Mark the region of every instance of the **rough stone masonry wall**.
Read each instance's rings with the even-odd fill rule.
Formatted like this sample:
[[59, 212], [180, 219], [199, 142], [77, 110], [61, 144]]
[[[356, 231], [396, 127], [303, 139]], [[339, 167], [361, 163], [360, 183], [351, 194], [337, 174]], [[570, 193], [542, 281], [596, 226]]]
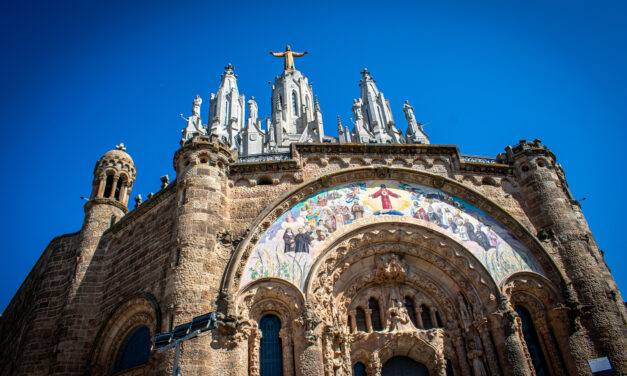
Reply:
[[47, 374], [54, 355], [54, 342], [60, 329], [58, 325], [61, 313], [67, 301], [67, 295], [75, 270], [75, 255], [78, 238], [78, 233], [59, 236], [52, 240], [0, 318], [0, 375]]
[[[149, 210], [129, 219], [128, 223], [121, 223], [103, 235], [102, 246], [106, 251], [107, 256], [104, 263], [103, 298], [101, 309], [101, 325], [122, 300], [138, 292], [148, 293], [155, 297], [158, 302], [162, 302], [165, 295], [166, 283], [174, 266], [176, 251], [176, 242], [174, 231], [174, 217], [177, 207], [174, 189], [170, 189], [163, 194], [168, 196], [164, 198], [156, 196], [152, 199], [161, 201]], [[164, 314], [167, 307], [160, 306]], [[142, 205], [150, 205], [149, 200]]]

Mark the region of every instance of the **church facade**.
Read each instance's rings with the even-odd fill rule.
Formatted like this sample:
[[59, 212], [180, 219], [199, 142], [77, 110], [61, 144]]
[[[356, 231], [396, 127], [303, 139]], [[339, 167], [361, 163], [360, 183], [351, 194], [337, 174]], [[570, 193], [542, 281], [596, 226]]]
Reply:
[[[408, 127], [404, 135], [395, 124], [390, 105], [367, 70], [361, 71], [360, 96], [353, 101], [352, 130], [338, 119], [338, 137], [325, 136], [320, 105], [306, 77], [294, 67], [294, 57], [306, 55], [288, 49], [272, 55], [285, 59], [284, 71], [273, 80], [271, 118], [260, 119], [256, 102], [239, 93], [233, 66], [226, 66], [216, 94], [210, 96], [207, 124], [201, 120], [201, 98], [197, 95], [173, 161], [177, 176], [172, 182], [164, 175], [161, 191], [128, 208], [137, 169], [123, 145], [104, 154], [95, 166], [91, 197], [85, 206], [85, 217], [81, 231], [56, 237], [49, 244], [0, 319], [0, 375], [170, 375], [177, 361], [183, 375], [417, 375], [590, 375], [605, 368], [602, 374], [627, 374], [627, 313], [621, 296], [555, 155], [538, 140], [518, 142], [494, 158], [462, 155], [456, 146], [431, 144], [409, 103], [402, 104]], [[150, 349], [156, 336], [207, 312], [217, 312], [218, 328], [184, 342], [177, 360], [173, 350], [158, 352]]]

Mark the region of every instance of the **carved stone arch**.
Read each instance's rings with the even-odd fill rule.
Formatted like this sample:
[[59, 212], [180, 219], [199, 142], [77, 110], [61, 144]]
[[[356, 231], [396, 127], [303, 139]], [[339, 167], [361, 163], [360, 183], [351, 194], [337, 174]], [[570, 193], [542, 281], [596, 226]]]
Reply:
[[501, 282], [501, 291], [509, 298], [511, 305], [516, 302], [520, 294], [526, 294], [535, 297], [540, 304], [545, 312], [563, 304], [563, 300], [556, 286], [549, 280], [545, 277], [536, 273], [524, 271], [513, 274]]
[[[460, 289], [477, 291], [472, 296], [475, 301], [479, 300], [484, 307], [493, 307], [499, 290], [491, 276], [479, 261], [460, 243], [453, 239], [438, 227], [422, 220], [410, 218], [399, 219], [382, 217], [373, 217], [359, 220], [345, 227], [344, 231], [332, 234], [327, 240], [320, 254], [312, 266], [305, 284], [305, 296], [308, 301], [315, 298], [324, 283], [335, 284], [344, 272], [353, 265], [362, 268], [361, 260], [377, 255], [392, 253], [406, 254], [416, 258], [447, 275], [459, 285]], [[373, 272], [371, 267], [356, 274]], [[410, 273], [404, 278], [413, 278]], [[368, 265], [373, 266], [372, 260]], [[358, 282], [364, 283], [365, 279]]]
[[[563, 284], [565, 279], [562, 273], [541, 243], [529, 230], [504, 209], [486, 197], [480, 192], [446, 177], [412, 169], [400, 168], [387, 168], [388, 175], [387, 179], [417, 184], [438, 189], [468, 202], [480, 209], [496, 221], [514, 236], [527, 250], [540, 266], [549, 279], [558, 285]], [[376, 167], [361, 167], [335, 172], [318, 179], [309, 181], [284, 194], [266, 207], [248, 229], [248, 234], [240, 244], [230, 259], [221, 288], [222, 296], [228, 296], [237, 290], [243, 275], [247, 261], [252, 252], [255, 245], [269, 226], [295, 204], [314, 194], [332, 186], [371, 179], [376, 171]], [[267, 226], [259, 226], [265, 222]]]
[[[123, 300], [109, 315], [98, 333], [90, 354], [89, 367], [92, 375], [108, 375], [113, 373], [117, 354], [121, 345], [131, 331], [141, 325], [146, 325], [150, 330], [151, 340], [154, 340], [154, 336], [161, 331], [161, 310], [155, 298], [150, 293], [136, 293]], [[154, 370], [155, 362], [152, 356], [146, 365], [142, 366], [143, 374], [151, 374]]]
[[289, 282], [278, 278], [261, 278], [250, 283], [241, 290], [237, 295], [235, 299], [236, 309], [236, 315], [249, 318], [258, 322], [264, 314], [271, 313], [276, 314], [281, 320], [285, 327], [301, 313], [305, 303], [304, 297], [301, 291], [295, 286]]
[[380, 374], [382, 366], [390, 359], [397, 356], [404, 356], [424, 365], [429, 371], [429, 375], [442, 375], [445, 368], [444, 356], [443, 331], [440, 329], [431, 329], [433, 330], [410, 333], [396, 333], [392, 335], [385, 333], [371, 335], [363, 345], [368, 348], [375, 349], [369, 359], [369, 364], [372, 374]]
[[388, 164], [388, 163], [385, 159], [377, 157], [375, 158], [373, 158], [370, 163], [372, 165], [382, 165], [387, 166]]
[[331, 164], [335, 164], [342, 168], [350, 166], [348, 165], [350, 164], [346, 162], [342, 159], [338, 157], [334, 156], [328, 159], [328, 163]]
[[354, 157], [350, 159], [349, 164], [354, 165], [362, 166], [366, 165], [365, 159], [361, 158]]

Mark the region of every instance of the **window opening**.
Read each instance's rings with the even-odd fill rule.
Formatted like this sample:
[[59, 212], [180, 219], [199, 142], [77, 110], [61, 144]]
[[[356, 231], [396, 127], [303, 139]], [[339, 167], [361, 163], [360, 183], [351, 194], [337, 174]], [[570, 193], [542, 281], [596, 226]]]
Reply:
[[114, 195], [115, 200], [120, 200], [120, 195], [122, 186], [124, 182], [123, 180], [119, 179], [118, 178]]
[[424, 304], [420, 306], [422, 311], [421, 313], [421, 317], [423, 324], [423, 329], [429, 329], [433, 328], [433, 324], [431, 318], [430, 311], [429, 307]]
[[521, 306], [516, 306], [515, 309], [521, 320], [524, 339], [534, 367], [536, 375], [541, 376], [547, 375], [549, 374], [542, 349], [531, 315], [527, 309]]
[[360, 362], [357, 362], [353, 367], [353, 376], [365, 376], [367, 375], [366, 370], [366, 368], [364, 364]]
[[369, 301], [369, 307], [371, 310], [371, 321], [372, 327], [374, 331], [380, 331], [383, 329], [382, 324], [379, 304], [378, 300], [375, 298], [370, 298]]
[[293, 115], [297, 116], [298, 114], [298, 108], [297, 95], [295, 91], [293, 91], [292, 94], [292, 111]]
[[145, 325], [140, 325], [134, 329], [127, 335], [120, 348], [116, 359], [114, 373], [115, 373], [147, 363], [150, 355], [151, 341], [149, 328]]
[[103, 196], [104, 198], [108, 198], [110, 195], [113, 188], [113, 175], [107, 175], [104, 193]]
[[360, 331], [364, 332], [367, 330], [366, 325], [366, 321], [364, 308], [358, 307], [356, 310], [356, 326], [358, 331]]
[[416, 315], [415, 309], [413, 301], [410, 297], [405, 297], [405, 308], [414, 326], [414, 327], [418, 328], [417, 320]]
[[281, 321], [276, 315], [266, 315], [259, 321], [259, 327], [262, 333], [262, 337], [260, 343], [260, 376], [283, 376], [282, 349], [281, 340], [279, 334], [281, 327]]

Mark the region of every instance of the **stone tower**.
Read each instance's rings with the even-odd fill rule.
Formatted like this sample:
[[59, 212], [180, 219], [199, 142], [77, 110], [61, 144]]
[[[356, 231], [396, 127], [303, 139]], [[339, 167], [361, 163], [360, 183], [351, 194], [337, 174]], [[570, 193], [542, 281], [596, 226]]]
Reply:
[[283, 151], [289, 150], [289, 145], [294, 142], [322, 142], [324, 135], [322, 116], [319, 104], [313, 94], [312, 86], [299, 70], [285, 70], [282, 74], [276, 77], [272, 90], [272, 126], [274, 141], [278, 150]]
[[[122, 143], [114, 149], [108, 152], [96, 163], [90, 199], [85, 205], [85, 217], [79, 236], [74, 259], [74, 271], [66, 300], [66, 305], [60, 320], [59, 328], [68, 328], [64, 331], [56, 333], [57, 348], [63, 349], [78, 338], [88, 341], [95, 335], [96, 329], [90, 323], [98, 314], [98, 306], [101, 302], [101, 295], [95, 292], [101, 291], [100, 287], [103, 282], [102, 266], [106, 261], [101, 252], [97, 252], [103, 233], [128, 213], [127, 204], [136, 175], [135, 164]], [[74, 360], [70, 359], [67, 352], [60, 352], [52, 368], [57, 371], [63, 370], [71, 374], [80, 374], [84, 372], [85, 363], [77, 363], [75, 359], [87, 359], [89, 349], [74, 347], [72, 349]]]
[[570, 310], [571, 325], [575, 330], [569, 337], [572, 356], [582, 370], [586, 368], [588, 360], [609, 354], [610, 363], [617, 369], [625, 369], [627, 365], [627, 344], [624, 324], [627, 320], [623, 300], [583, 215], [578, 201], [573, 198], [566, 181], [562, 167], [557, 163], [554, 154], [537, 140], [529, 143], [522, 139], [518, 145], [506, 148], [506, 154], [499, 155], [500, 162], [506, 162], [514, 167], [516, 177], [520, 186], [520, 200], [527, 215], [537, 229], [538, 238], [551, 245], [553, 255], [563, 267], [567, 284], [564, 288]]
[[[193, 138], [177, 151], [174, 157], [174, 167], [177, 172], [176, 200], [177, 204], [175, 230], [177, 245], [177, 254], [165, 292], [165, 304], [171, 312], [170, 321], [173, 327], [206, 312], [216, 310], [215, 304], [223, 271], [226, 266], [231, 250], [219, 241], [225, 234], [229, 221], [228, 215], [229, 209], [227, 197], [229, 164], [235, 162], [229, 146], [224, 144], [216, 135]], [[212, 362], [219, 361], [211, 358], [210, 337], [203, 337], [191, 342], [187, 346], [198, 352], [202, 358]], [[190, 365], [188, 369], [196, 368], [199, 374], [208, 374], [207, 364]]]

